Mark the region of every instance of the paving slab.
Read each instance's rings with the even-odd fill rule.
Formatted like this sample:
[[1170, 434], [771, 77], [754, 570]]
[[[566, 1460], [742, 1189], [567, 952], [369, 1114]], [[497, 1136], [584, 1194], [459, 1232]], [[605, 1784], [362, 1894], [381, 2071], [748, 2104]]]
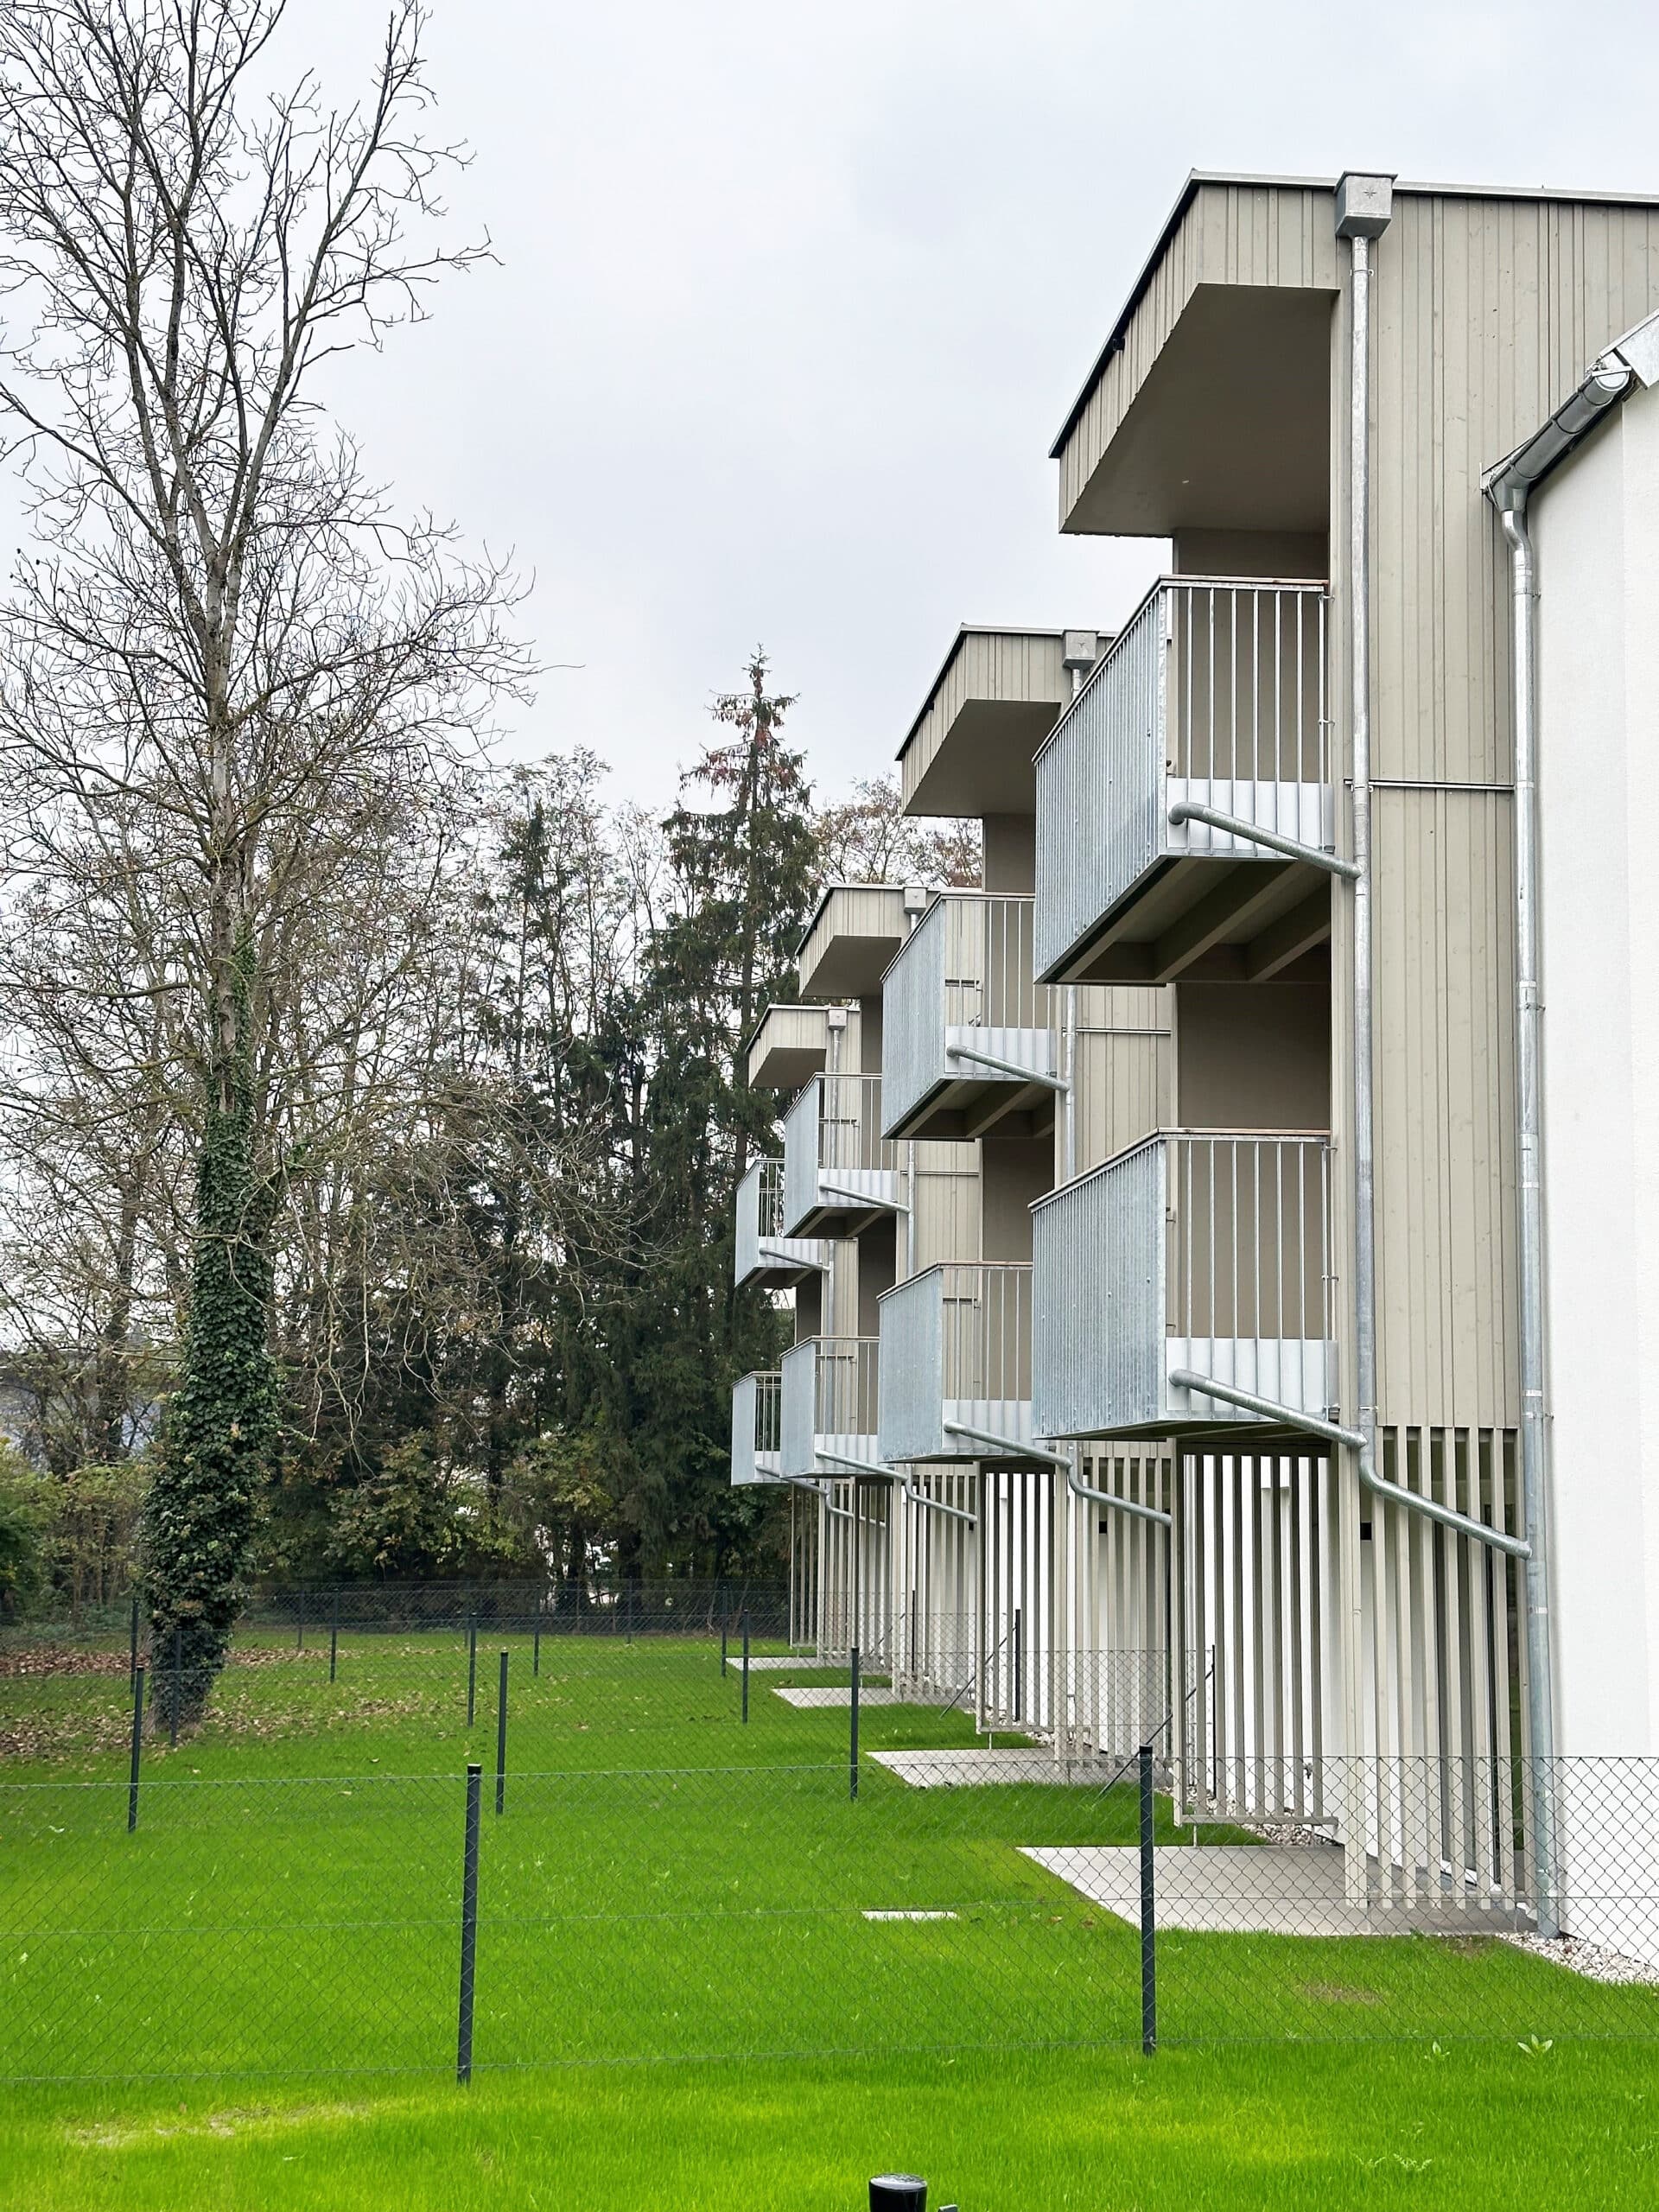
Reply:
[[874, 1751], [868, 1756], [912, 1786], [923, 1789], [995, 1784], [1031, 1783], [1100, 1789], [1122, 1774], [1116, 1764], [1084, 1760], [1058, 1764], [1052, 1752], [1039, 1747], [976, 1747], [958, 1749]]
[[[786, 1702], [798, 1707], [848, 1707], [852, 1701], [849, 1684], [796, 1687], [776, 1686], [772, 1693]], [[888, 1706], [911, 1702], [888, 1688], [861, 1688], [860, 1707]]]
[[[1332, 1846], [1163, 1846], [1154, 1852], [1157, 1926], [1186, 1931], [1283, 1934], [1301, 1936], [1382, 1936], [1414, 1933], [1500, 1932], [1503, 1916], [1484, 1909], [1477, 1898], [1448, 1890], [1440, 1898], [1374, 1896], [1369, 1904], [1351, 1902], [1344, 1893], [1343, 1852]], [[1025, 1847], [1024, 1854], [1066, 1882], [1084, 1897], [1134, 1924], [1139, 1924], [1140, 1853], [1135, 1847]]]

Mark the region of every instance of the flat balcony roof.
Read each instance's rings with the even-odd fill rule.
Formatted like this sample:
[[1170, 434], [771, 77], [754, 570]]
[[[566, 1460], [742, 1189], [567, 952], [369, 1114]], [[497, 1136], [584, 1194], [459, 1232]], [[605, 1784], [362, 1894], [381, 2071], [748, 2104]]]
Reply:
[[911, 906], [918, 903], [903, 886], [836, 884], [827, 886], [798, 945], [798, 976], [802, 991], [830, 998], [861, 997], [877, 991], [883, 969], [909, 932]]
[[1068, 659], [1097, 655], [1102, 642], [1094, 629], [1041, 631], [966, 625], [959, 631], [898, 754], [904, 810], [913, 815], [957, 817], [1030, 814], [1035, 803], [1031, 763], [1073, 689]]
[[[747, 1077], [751, 1089], [793, 1092], [826, 1065], [830, 1051], [830, 1007], [820, 1003], [769, 1003], [760, 1017], [746, 1046]], [[855, 1058], [857, 1010], [839, 1008], [853, 1034]]]

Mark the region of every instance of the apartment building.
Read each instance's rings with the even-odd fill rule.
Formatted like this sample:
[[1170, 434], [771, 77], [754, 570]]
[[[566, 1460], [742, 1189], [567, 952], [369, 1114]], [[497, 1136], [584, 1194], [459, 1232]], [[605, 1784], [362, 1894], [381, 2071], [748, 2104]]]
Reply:
[[1151, 540], [1146, 595], [1112, 638], [963, 632], [905, 744], [906, 805], [985, 820], [984, 890], [931, 900], [880, 976], [881, 1141], [978, 1147], [979, 1245], [879, 1276], [874, 1467], [909, 1470], [872, 1497], [948, 1465], [972, 1529], [979, 1669], [1021, 1628], [1051, 1653], [1046, 1681], [1021, 1683], [1021, 1719], [1068, 1746], [1109, 1747], [1100, 1686], [1114, 1665], [1160, 1682], [1174, 1789], [1184, 1811], [1323, 1823], [1357, 1872], [1397, 1859], [1405, 1831], [1438, 1837], [1437, 1875], [1516, 1902], [1553, 1928], [1567, 1855], [1535, 1754], [1659, 1749], [1659, 1560], [1641, 1388], [1652, 1347], [1659, 1205], [1643, 1007], [1655, 952], [1638, 840], [1653, 537], [1659, 201], [1432, 187], [1353, 173], [1338, 181], [1192, 176], [1055, 441], [1062, 531]]

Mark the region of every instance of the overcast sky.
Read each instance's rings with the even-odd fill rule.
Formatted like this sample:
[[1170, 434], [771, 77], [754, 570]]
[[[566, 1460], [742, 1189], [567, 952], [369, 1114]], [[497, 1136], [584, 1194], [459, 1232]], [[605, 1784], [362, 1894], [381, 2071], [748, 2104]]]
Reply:
[[[455, 281], [435, 299], [433, 321], [344, 380], [339, 409], [406, 505], [431, 505], [535, 573], [525, 620], [543, 659], [582, 664], [548, 677], [508, 742], [525, 756], [586, 743], [613, 763], [612, 793], [658, 804], [703, 737], [709, 696], [737, 683], [747, 649], [764, 640], [781, 685], [801, 694], [793, 727], [825, 791], [888, 765], [960, 621], [1114, 624], [1157, 569], [1155, 544], [1058, 537], [1051, 442], [1190, 168], [1332, 175], [1344, 166], [1393, 168], [1406, 177], [1659, 190], [1659, 10], [1249, 5], [895, 0], [748, 5], [739, 0], [435, 0], [430, 46], [443, 130], [471, 141], [476, 162], [451, 194], [457, 233], [489, 227], [501, 265]], [[285, 52], [318, 63], [335, 96], [354, 89], [384, 11], [372, 0], [294, 0]]]

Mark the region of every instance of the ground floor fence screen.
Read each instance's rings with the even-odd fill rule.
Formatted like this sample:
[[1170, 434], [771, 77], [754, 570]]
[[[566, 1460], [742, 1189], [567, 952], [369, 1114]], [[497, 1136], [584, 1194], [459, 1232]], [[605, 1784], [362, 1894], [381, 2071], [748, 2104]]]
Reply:
[[1303, 1776], [1298, 1822], [1191, 1820], [1145, 1658], [1135, 1678], [1151, 1740], [1124, 1753], [1089, 1723], [1062, 1657], [1022, 1647], [1021, 1725], [1011, 1723], [1006, 1655], [957, 1650], [922, 1674], [880, 1652], [827, 1659], [741, 1608], [687, 1632], [555, 1634], [477, 1607], [431, 1630], [324, 1626], [302, 1655], [285, 1624], [247, 1646], [200, 1711], [168, 1696], [165, 1656], [111, 1642], [77, 1669], [59, 1651], [0, 1676], [0, 2076], [21, 2080], [433, 2069], [467, 2077], [487, 2068], [929, 2048], [1191, 2044], [1251, 2038], [1503, 2039], [1659, 2037], [1659, 1761], [1434, 1762], [1322, 1756]]

